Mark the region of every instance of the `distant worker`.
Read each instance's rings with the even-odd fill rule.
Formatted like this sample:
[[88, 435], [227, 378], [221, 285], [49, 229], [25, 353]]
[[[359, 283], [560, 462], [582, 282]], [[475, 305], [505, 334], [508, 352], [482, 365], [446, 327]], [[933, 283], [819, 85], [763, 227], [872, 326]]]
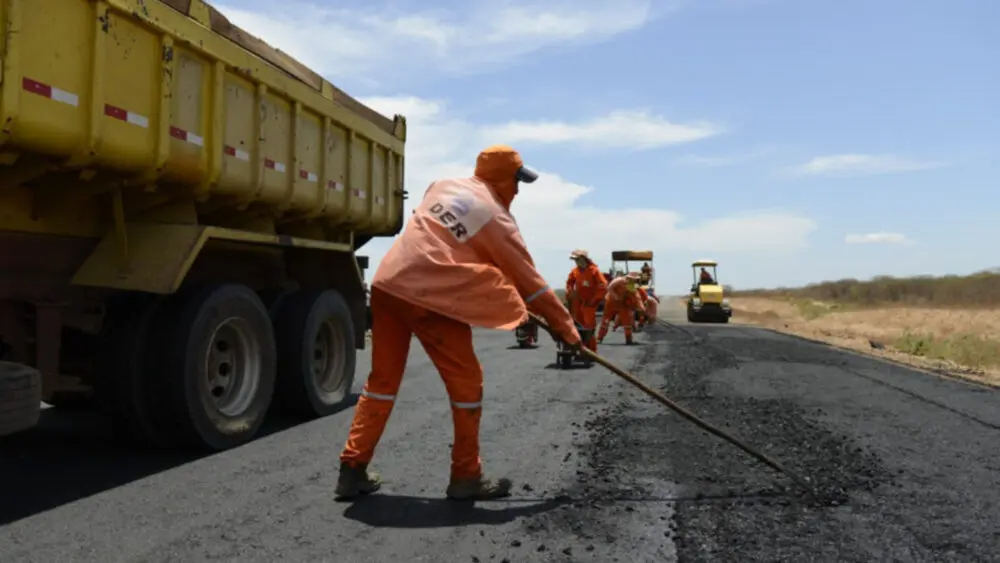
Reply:
[[652, 276], [652, 268], [648, 262], [644, 262], [641, 268], [640, 272], [641, 274], [640, 279], [641, 283], [646, 284], [650, 283]]
[[644, 311], [642, 299], [638, 292], [638, 273], [632, 272], [625, 276], [617, 278], [609, 284], [605, 300], [603, 317], [597, 341], [602, 343], [607, 334], [610, 323], [614, 320], [616, 324], [624, 327], [626, 344], [634, 344], [632, 339], [635, 313]]
[[582, 329], [591, 331], [591, 335], [585, 344], [591, 351], [597, 352], [597, 339], [595, 334], [597, 327], [597, 312], [598, 306], [605, 297], [608, 285], [607, 279], [596, 264], [590, 259], [587, 250], [573, 250], [569, 258], [575, 261], [575, 267], [571, 270], [566, 283], [566, 294], [572, 316]]
[[342, 500], [378, 490], [382, 480], [367, 469], [391, 412], [405, 370], [411, 339], [415, 335], [440, 373], [452, 405], [454, 432], [450, 480], [446, 493], [448, 499], [479, 500], [509, 496], [512, 482], [504, 478], [494, 482], [484, 477], [480, 455], [479, 433], [483, 392], [483, 372], [473, 346], [472, 326], [512, 331], [528, 319], [528, 310], [542, 315], [558, 337], [575, 350], [582, 344], [569, 312], [536, 269], [509, 208], [522, 183], [535, 182], [538, 174], [525, 167], [517, 150], [497, 144], [480, 152], [473, 177], [445, 178], [432, 183], [406, 226], [380, 263], [371, 284], [371, 305], [373, 317], [372, 368], [358, 402], [343, 453], [335, 496]]
[[710, 273], [705, 269], [707, 268], [701, 267], [700, 273], [699, 284], [706, 284], [710, 285], [714, 284], [714, 280]]
[[639, 287], [638, 291], [644, 305], [645, 313], [645, 325], [649, 325], [656, 321], [657, 317], [659, 300], [651, 291], [647, 291], [644, 287]]

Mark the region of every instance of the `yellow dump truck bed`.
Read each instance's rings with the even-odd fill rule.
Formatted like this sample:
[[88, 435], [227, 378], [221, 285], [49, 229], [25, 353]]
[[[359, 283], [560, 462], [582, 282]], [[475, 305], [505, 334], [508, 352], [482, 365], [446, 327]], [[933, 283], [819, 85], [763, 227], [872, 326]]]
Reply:
[[204, 214], [227, 208], [238, 215], [248, 210], [274, 219], [278, 232], [302, 222], [321, 222], [325, 228], [367, 237], [396, 234], [402, 226], [405, 120], [400, 115], [390, 120], [357, 102], [292, 59], [235, 27], [200, 0], [0, 0], [0, 19], [7, 29], [0, 42], [2, 69], [0, 151], [0, 230], [100, 235], [109, 229], [107, 207], [92, 213], [86, 205], [58, 221], [39, 221], [38, 203], [41, 198], [88, 198], [125, 187], [134, 194], [190, 194]]

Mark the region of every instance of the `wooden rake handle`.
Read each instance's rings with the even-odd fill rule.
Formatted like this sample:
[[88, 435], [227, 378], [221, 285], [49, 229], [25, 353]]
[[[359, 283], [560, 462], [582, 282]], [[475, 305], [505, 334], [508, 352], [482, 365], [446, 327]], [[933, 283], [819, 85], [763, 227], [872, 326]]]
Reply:
[[[661, 393], [655, 390], [631, 374], [615, 365], [596, 353], [582, 346], [580, 352], [586, 357], [603, 366], [616, 375], [632, 384], [652, 398], [704, 430], [729, 442], [768, 466], [785, 475], [810, 494], [814, 493], [813, 487], [804, 479], [767, 455], [725, 431], [707, 422]], [[529, 313], [532, 319], [555, 339], [561, 341], [560, 337], [556, 335], [543, 319], [537, 315]]]

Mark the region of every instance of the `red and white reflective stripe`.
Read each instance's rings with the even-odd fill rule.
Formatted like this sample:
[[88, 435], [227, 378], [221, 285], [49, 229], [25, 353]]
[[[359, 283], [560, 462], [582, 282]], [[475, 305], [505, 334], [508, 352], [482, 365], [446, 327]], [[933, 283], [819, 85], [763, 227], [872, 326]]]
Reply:
[[352, 195], [360, 199], [365, 199], [367, 195], [365, 191], [363, 191], [356, 189], [352, 189]]
[[56, 88], [50, 85], [46, 84], [24, 77], [22, 80], [22, 86], [25, 91], [59, 102], [76, 107], [79, 107], [79, 98], [76, 94]]
[[149, 124], [148, 118], [144, 116], [109, 104], [105, 104], [104, 112], [106, 116], [144, 128], [148, 128]]
[[177, 139], [200, 147], [204, 145], [204, 139], [201, 137], [195, 134], [177, 127], [171, 126], [170, 129], [170, 135]]
[[284, 164], [279, 162], [274, 161], [273, 159], [265, 158], [264, 165], [265, 168], [273, 170], [280, 173], [284, 173], [286, 169]]
[[299, 169], [299, 175], [300, 179], [308, 180], [307, 181], [313, 183], [318, 182], [318, 176], [313, 173], [303, 169]]
[[344, 186], [338, 182], [331, 180], [327, 183], [328, 188], [333, 189], [338, 192], [344, 190]]
[[250, 160], [250, 155], [246, 152], [236, 148], [232, 146], [226, 145], [223, 150], [224, 154], [235, 158], [242, 161], [249, 162]]

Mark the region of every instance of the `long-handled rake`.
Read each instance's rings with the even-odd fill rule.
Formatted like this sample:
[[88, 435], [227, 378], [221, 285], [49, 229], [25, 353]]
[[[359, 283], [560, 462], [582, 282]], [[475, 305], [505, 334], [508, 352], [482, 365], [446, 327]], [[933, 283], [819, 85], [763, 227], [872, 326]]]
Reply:
[[[707, 422], [661, 393], [653, 389], [631, 374], [615, 365], [596, 353], [582, 346], [580, 351], [582, 355], [601, 365], [639, 389], [654, 399], [704, 430], [729, 442], [768, 466], [785, 475], [811, 495], [815, 494], [814, 488], [804, 479], [775, 460], [727, 432]], [[535, 314], [530, 314], [534, 321], [557, 341], [562, 341], [551, 329], [544, 320]]]

